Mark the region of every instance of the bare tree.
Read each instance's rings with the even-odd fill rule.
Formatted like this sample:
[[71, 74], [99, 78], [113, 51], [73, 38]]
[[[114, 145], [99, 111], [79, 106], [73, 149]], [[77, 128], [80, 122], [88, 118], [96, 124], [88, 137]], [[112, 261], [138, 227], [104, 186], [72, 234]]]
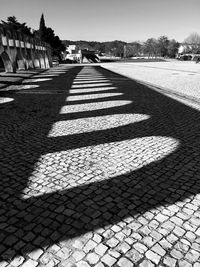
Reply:
[[154, 38], [149, 38], [144, 44], [143, 46], [143, 50], [145, 54], [148, 54], [148, 57], [155, 57], [159, 55], [159, 46], [158, 41]]
[[197, 33], [191, 33], [184, 41], [184, 43], [186, 43], [188, 47], [189, 51], [190, 49], [192, 53], [200, 53], [200, 35]]

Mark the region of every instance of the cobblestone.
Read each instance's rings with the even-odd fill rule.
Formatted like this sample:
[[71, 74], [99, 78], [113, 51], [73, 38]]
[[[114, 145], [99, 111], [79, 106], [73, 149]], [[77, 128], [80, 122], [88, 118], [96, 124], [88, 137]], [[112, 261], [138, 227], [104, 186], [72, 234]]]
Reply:
[[176, 261], [177, 263], [176, 259], [172, 258], [168, 256], [165, 257], [163, 263], [164, 261], [164, 264], [168, 265], [166, 266], [175, 267], [176, 265]]
[[101, 261], [107, 265], [108, 266], [113, 266], [116, 262], [117, 260], [113, 257], [108, 254], [107, 254], [103, 256], [101, 260]]
[[120, 259], [117, 264], [121, 267], [127, 266], [128, 267], [132, 267], [133, 265], [133, 263], [129, 260], [123, 257], [121, 258]]
[[36, 249], [38, 250], [32, 251], [29, 255], [29, 257], [34, 260], [38, 260], [39, 258], [43, 253], [44, 252], [40, 249]]
[[158, 265], [159, 262], [161, 258], [159, 255], [150, 250], [148, 251], [147, 251], [145, 255], [146, 255], [147, 258], [153, 262]]
[[22, 266], [23, 267], [36, 267], [38, 264], [39, 263], [30, 259], [29, 260], [25, 262]]
[[93, 253], [89, 253], [87, 256], [87, 259], [90, 264], [96, 264], [99, 260], [99, 256], [97, 254]]
[[[0, 188], [1, 192], [0, 197], [0, 266], [19, 267], [35, 266], [62, 267], [146, 266], [198, 266], [200, 255], [200, 184], [199, 180], [200, 170], [199, 136], [200, 126], [200, 102], [198, 96], [194, 94], [191, 99], [192, 89], [188, 87], [190, 98], [182, 95], [177, 90], [175, 95], [169, 90], [146, 85], [94, 65], [60, 65], [27, 80], [15, 90], [0, 91], [0, 98], [13, 98], [12, 102], [0, 101]], [[180, 75], [188, 75], [189, 70], [181, 65]], [[200, 74], [200, 67], [196, 66], [196, 77]], [[183, 85], [181, 81], [177, 81], [180, 91]], [[122, 68], [130, 68], [131, 64], [124, 64]]]
[[141, 262], [139, 266], [142, 267], [151, 267], [155, 266], [153, 263], [148, 260], [144, 260], [142, 263]]

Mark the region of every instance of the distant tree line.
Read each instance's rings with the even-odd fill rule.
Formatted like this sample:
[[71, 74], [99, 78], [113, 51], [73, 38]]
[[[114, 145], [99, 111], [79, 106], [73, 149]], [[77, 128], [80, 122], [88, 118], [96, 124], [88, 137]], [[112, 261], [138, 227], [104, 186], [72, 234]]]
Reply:
[[158, 39], [152, 38], [147, 39], [147, 41], [143, 43], [141, 47], [142, 53], [147, 55], [150, 57], [157, 57], [157, 56], [174, 58], [178, 52], [179, 44], [176, 40], [172, 39], [173, 40], [168, 39], [168, 37], [164, 36], [160, 36]]
[[71, 45], [75, 45], [80, 49], [86, 49], [95, 51], [99, 53], [99, 54], [104, 53], [111, 55], [117, 56], [121, 56], [121, 55], [123, 52], [123, 48], [125, 44], [127, 44], [126, 42], [120, 41], [119, 40], [103, 42], [93, 41], [86, 41], [82, 40], [78, 41], [65, 40], [63, 41], [62, 41], [65, 47]]
[[82, 49], [86, 48], [90, 50], [94, 50], [100, 53], [104, 53], [116, 56], [123, 56], [124, 54], [124, 47], [125, 45], [129, 47], [130, 48], [131, 46], [131, 51], [132, 53], [129, 52], [129, 56], [134, 56], [145, 55], [143, 54], [153, 57], [158, 56], [162, 56], [175, 57], [176, 54], [179, 46], [179, 44], [175, 39], [169, 40], [166, 36], [162, 36], [157, 39], [153, 38], [149, 38], [146, 42], [135, 42], [129, 43], [117, 40], [108, 42], [86, 41], [76, 41], [64, 40], [63, 43], [66, 46], [73, 44], [77, 45], [80, 49]]
[[[150, 38], [143, 42], [137, 41], [129, 43], [117, 40], [108, 42], [86, 41], [81, 40], [77, 41], [66, 40], [62, 41], [65, 46], [76, 45], [80, 49], [86, 49], [93, 50], [99, 53], [99, 54], [104, 53], [109, 55], [118, 56], [125, 56], [129, 57], [138, 56], [144, 55], [150, 57], [164, 57], [175, 58], [178, 52], [179, 46], [181, 44], [174, 39], [170, 39], [166, 36], [161, 36], [158, 38]], [[200, 36], [196, 33], [191, 33], [184, 41], [185, 49], [184, 53], [200, 53]], [[124, 50], [124, 45], [126, 47]]]

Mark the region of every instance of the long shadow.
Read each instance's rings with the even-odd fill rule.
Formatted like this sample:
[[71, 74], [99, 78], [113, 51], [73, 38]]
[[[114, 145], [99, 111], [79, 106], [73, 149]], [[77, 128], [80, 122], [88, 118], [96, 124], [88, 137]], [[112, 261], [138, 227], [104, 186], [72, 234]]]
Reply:
[[[172, 204], [200, 193], [200, 184], [199, 180], [200, 168], [200, 155], [199, 151], [200, 131], [200, 112], [149, 88], [129, 79], [130, 82], [113, 80], [112, 85], [117, 87], [116, 91], [124, 94], [99, 100], [84, 100], [76, 102], [68, 102], [69, 89], [78, 73], [94, 75], [98, 72], [109, 79], [125, 77], [113, 73], [100, 67], [74, 67], [66, 74], [62, 74], [52, 80], [40, 84], [40, 88], [49, 84], [49, 88], [66, 88], [66, 93], [56, 95], [15, 94], [15, 102], [1, 115], [1, 123], [3, 130], [1, 161], [0, 199], [1, 227], [1, 257], [10, 259], [17, 255], [24, 255], [39, 247], [48, 247], [55, 243], [79, 236], [91, 231], [117, 223], [129, 217], [133, 217], [160, 206]], [[124, 116], [134, 114], [148, 115], [148, 119], [137, 121], [125, 121], [120, 125], [109, 126], [104, 130], [97, 128], [92, 131], [82, 132], [74, 134], [73, 129], [67, 133], [59, 131], [57, 136], [51, 135], [52, 125], [61, 122], [69, 123], [74, 118], [74, 128], [78, 119], [108, 116]], [[80, 103], [84, 105], [90, 104], [96, 106], [93, 110], [73, 111], [73, 107]], [[107, 102], [116, 101], [114, 106], [109, 106]], [[79, 166], [84, 159], [83, 167]], [[8, 253], [8, 247], [13, 248]]]

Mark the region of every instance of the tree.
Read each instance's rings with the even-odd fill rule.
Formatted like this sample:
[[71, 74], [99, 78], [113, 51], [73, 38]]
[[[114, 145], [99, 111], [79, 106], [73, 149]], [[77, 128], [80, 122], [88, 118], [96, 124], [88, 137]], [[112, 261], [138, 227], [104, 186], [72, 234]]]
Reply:
[[43, 41], [50, 44], [49, 45], [52, 47], [52, 55], [55, 56], [60, 57], [61, 51], [64, 51], [65, 49], [65, 47], [59, 37], [55, 35], [54, 31], [52, 28], [48, 27], [46, 27], [44, 18], [44, 14], [41, 15], [41, 16], [39, 28], [38, 32], [37, 32], [42, 41]]
[[46, 29], [44, 17], [44, 16], [43, 12], [40, 19], [39, 30], [39, 36], [42, 38], [44, 34]]
[[169, 40], [168, 46], [167, 49], [167, 53], [170, 58], [175, 58], [178, 51], [179, 45], [179, 44], [176, 40], [172, 39], [173, 40]]
[[144, 43], [143, 47], [143, 51], [146, 55], [147, 53], [149, 57], [153, 57], [154, 55], [154, 57], [158, 56], [159, 52], [159, 48], [158, 41], [154, 38], [150, 38]]
[[33, 33], [31, 32], [31, 28], [26, 25], [26, 23], [22, 23], [18, 22], [17, 18], [14, 16], [9, 16], [7, 19], [7, 21], [3, 21], [2, 19], [2, 25], [3, 23], [4, 27], [8, 28], [8, 29], [13, 31], [17, 31], [30, 36], [33, 36]]
[[141, 50], [142, 46], [139, 42], [134, 42], [130, 44], [132, 48], [133, 54], [133, 56], [139, 56], [141, 54]]
[[184, 40], [184, 44], [185, 42], [187, 46], [187, 50], [190, 50], [192, 54], [193, 53], [200, 53], [200, 35], [197, 33], [192, 33]]
[[160, 51], [160, 55], [163, 57], [168, 56], [168, 49], [169, 41], [168, 37], [164, 36], [160, 36], [158, 40], [158, 46]]

